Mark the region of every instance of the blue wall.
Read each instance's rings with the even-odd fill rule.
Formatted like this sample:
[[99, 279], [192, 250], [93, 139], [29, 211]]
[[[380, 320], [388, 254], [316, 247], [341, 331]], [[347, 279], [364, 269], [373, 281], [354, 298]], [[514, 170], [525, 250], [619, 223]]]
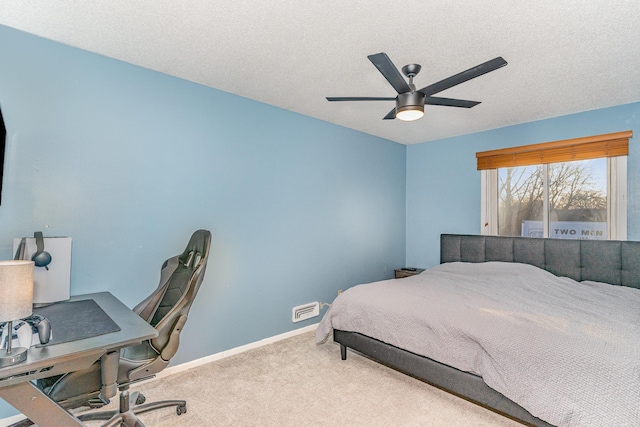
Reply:
[[[640, 136], [640, 102], [513, 126], [432, 142], [407, 146], [407, 264], [419, 267], [429, 267], [439, 263], [439, 236], [443, 233], [480, 233], [480, 201], [481, 181], [480, 172], [476, 170], [476, 152], [522, 145], [630, 130]], [[640, 148], [636, 138], [630, 138], [628, 164], [628, 240], [640, 240]]]
[[[39, 38], [0, 25], [0, 102], [8, 132], [3, 192], [0, 210], [0, 259], [12, 258], [12, 238], [43, 230], [46, 236], [69, 236], [73, 237], [72, 295], [107, 290], [132, 307], [156, 286], [162, 261], [182, 251], [194, 229], [210, 229], [214, 237], [207, 274], [193, 309], [174, 363], [181, 363], [318, 322], [318, 318], [295, 324], [291, 322], [291, 307], [313, 301], [332, 301], [338, 290], [362, 282], [388, 278], [405, 262], [405, 146]], [[6, 404], [0, 407], [0, 419], [17, 413]]]

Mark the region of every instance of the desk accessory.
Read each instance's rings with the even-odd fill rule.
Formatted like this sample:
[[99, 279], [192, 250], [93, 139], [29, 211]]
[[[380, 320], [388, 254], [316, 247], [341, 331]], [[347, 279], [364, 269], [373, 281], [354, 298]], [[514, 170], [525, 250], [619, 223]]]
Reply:
[[[29, 348], [35, 345], [41, 346], [49, 343], [52, 336], [51, 325], [48, 319], [33, 312], [32, 316], [13, 322], [12, 339], [12, 347], [22, 347]], [[0, 348], [4, 346], [5, 341], [9, 338], [9, 331], [5, 326], [6, 324], [0, 323], [1, 336], [0, 337]]]
[[22, 320], [31, 326], [30, 330], [33, 335], [37, 333], [38, 337], [38, 343], [42, 345], [50, 342], [51, 336], [51, 325], [48, 319], [38, 314], [33, 313], [32, 315]]
[[32, 314], [32, 305], [34, 282], [33, 283], [34, 262], [23, 260], [0, 261], [0, 321], [7, 322], [5, 326], [8, 337], [6, 341], [6, 347], [0, 350], [0, 367], [12, 365], [26, 360], [27, 356], [27, 348], [22, 347], [12, 348], [13, 321], [27, 317]]
[[37, 307], [60, 301], [68, 300], [70, 296], [71, 254], [72, 241], [71, 237], [44, 237], [41, 232], [35, 232], [34, 237], [14, 238], [13, 243], [14, 259], [31, 260], [35, 262], [33, 304]]
[[36, 240], [37, 251], [32, 255], [31, 260], [34, 261], [36, 267], [43, 267], [47, 270], [49, 270], [48, 265], [52, 262], [52, 257], [50, 253], [44, 250], [44, 238], [42, 232], [39, 231], [34, 233], [34, 237]]
[[[121, 329], [115, 321], [109, 316], [104, 311], [93, 299], [88, 299], [79, 301], [66, 301], [34, 308], [34, 315], [49, 320], [53, 334], [48, 344], [53, 345], [71, 341], [74, 341], [120, 331]], [[41, 340], [41, 344], [45, 344]]]

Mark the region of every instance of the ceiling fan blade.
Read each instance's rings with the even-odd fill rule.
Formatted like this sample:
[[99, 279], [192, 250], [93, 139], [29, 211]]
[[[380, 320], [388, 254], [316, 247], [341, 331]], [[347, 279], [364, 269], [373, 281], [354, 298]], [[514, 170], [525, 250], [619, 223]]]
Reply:
[[396, 109], [395, 107], [382, 119], [384, 120], [388, 120], [395, 119], [396, 113]]
[[388, 81], [398, 93], [404, 93], [409, 92], [412, 90], [400, 72], [385, 53], [379, 53], [377, 54], [369, 55], [368, 58]]
[[395, 101], [396, 98], [388, 97], [327, 97], [325, 98], [329, 101]]
[[436, 93], [440, 92], [457, 85], [507, 65], [507, 62], [502, 57], [498, 57], [491, 60], [450, 77], [418, 90], [423, 93], [428, 97]]
[[446, 106], [454, 107], [471, 108], [481, 103], [480, 102], [447, 98], [435, 97], [425, 97], [425, 105], [429, 105]]

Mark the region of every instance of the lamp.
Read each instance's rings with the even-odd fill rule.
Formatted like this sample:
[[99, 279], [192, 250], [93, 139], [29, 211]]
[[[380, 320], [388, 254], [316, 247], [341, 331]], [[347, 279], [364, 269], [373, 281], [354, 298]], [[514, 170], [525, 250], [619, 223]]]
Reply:
[[32, 305], [34, 282], [33, 283], [34, 261], [18, 260], [8, 260], [6, 261], [0, 261], [0, 322], [6, 322], [5, 326], [7, 333], [7, 340], [6, 347], [0, 350], [0, 368], [18, 363], [27, 359], [27, 349], [22, 347], [12, 348], [13, 328], [13, 321], [27, 317], [32, 314]]
[[396, 99], [396, 118], [405, 121], [413, 121], [421, 118], [424, 114], [424, 104], [425, 96], [423, 93], [415, 91], [401, 94], [400, 93]]

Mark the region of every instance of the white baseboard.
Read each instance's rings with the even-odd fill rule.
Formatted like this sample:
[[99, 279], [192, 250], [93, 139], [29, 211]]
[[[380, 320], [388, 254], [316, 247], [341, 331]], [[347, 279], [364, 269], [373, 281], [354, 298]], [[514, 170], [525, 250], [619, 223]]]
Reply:
[[[212, 362], [270, 344], [298, 335], [315, 330], [318, 324], [317, 323], [291, 331], [238, 347], [234, 348], [178, 365], [169, 367], [156, 375], [156, 377], [147, 381], [152, 381], [172, 375]], [[0, 419], [0, 427], [6, 427], [25, 418], [21, 413], [7, 418]]]
[[22, 414], [18, 414], [13, 416], [1, 419], [0, 420], [0, 427], [5, 427], [9, 426], [14, 423], [21, 421], [26, 417]]
[[179, 365], [169, 367], [157, 374], [155, 378], [161, 378], [188, 370], [189, 369], [222, 359], [273, 343], [317, 329], [318, 323], [291, 331], [238, 347], [234, 348], [188, 362], [183, 363]]

